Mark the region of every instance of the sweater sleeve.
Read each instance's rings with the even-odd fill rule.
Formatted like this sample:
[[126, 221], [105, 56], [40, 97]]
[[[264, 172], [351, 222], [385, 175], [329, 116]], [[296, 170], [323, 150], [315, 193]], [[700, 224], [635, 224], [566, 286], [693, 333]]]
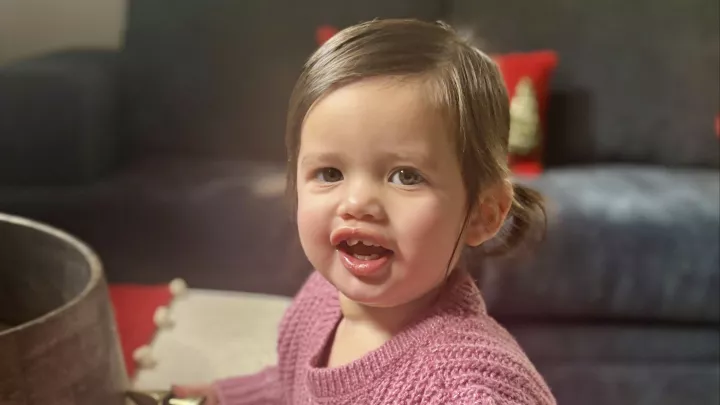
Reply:
[[219, 400], [220, 405], [283, 405], [283, 394], [280, 379], [278, 366], [271, 366], [255, 374], [244, 376], [230, 378], [218, 381], [214, 384], [214, 388]]

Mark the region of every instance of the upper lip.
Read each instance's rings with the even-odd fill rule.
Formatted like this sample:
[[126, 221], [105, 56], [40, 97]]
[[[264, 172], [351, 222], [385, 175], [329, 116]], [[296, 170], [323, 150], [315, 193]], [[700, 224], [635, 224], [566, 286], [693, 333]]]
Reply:
[[350, 239], [356, 239], [378, 245], [386, 249], [391, 250], [389, 246], [389, 242], [382, 234], [365, 229], [350, 227], [341, 227], [332, 232], [330, 237], [332, 246], [336, 246]]

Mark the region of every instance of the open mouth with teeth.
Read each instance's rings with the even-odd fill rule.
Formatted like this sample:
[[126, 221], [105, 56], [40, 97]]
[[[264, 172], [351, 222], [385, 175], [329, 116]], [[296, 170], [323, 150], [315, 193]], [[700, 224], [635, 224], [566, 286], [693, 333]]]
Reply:
[[392, 251], [376, 244], [356, 239], [349, 239], [340, 243], [337, 248], [343, 252], [358, 259], [367, 261], [376, 260], [383, 257], [391, 255]]

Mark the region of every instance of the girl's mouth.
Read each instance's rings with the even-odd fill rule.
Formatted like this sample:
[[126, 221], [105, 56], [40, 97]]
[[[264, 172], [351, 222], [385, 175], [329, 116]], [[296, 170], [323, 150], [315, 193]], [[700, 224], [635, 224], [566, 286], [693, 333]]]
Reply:
[[340, 254], [341, 261], [344, 267], [351, 273], [357, 277], [366, 277], [374, 275], [378, 273], [384, 268], [393, 254], [393, 251], [371, 243], [353, 239], [349, 239], [337, 245], [337, 249]]
[[357, 259], [367, 261], [376, 260], [384, 256], [388, 256], [392, 254], [392, 251], [381, 246], [360, 240], [354, 239], [349, 239], [342, 242], [336, 247], [342, 252]]

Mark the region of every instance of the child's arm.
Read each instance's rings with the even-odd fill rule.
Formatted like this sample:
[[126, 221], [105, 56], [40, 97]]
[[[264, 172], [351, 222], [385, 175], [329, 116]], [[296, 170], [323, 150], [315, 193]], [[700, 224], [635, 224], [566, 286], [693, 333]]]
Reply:
[[278, 366], [272, 366], [263, 370], [258, 373], [239, 377], [234, 377], [218, 381], [213, 386], [219, 405], [281, 405], [283, 398], [283, 392], [280, 379]]

